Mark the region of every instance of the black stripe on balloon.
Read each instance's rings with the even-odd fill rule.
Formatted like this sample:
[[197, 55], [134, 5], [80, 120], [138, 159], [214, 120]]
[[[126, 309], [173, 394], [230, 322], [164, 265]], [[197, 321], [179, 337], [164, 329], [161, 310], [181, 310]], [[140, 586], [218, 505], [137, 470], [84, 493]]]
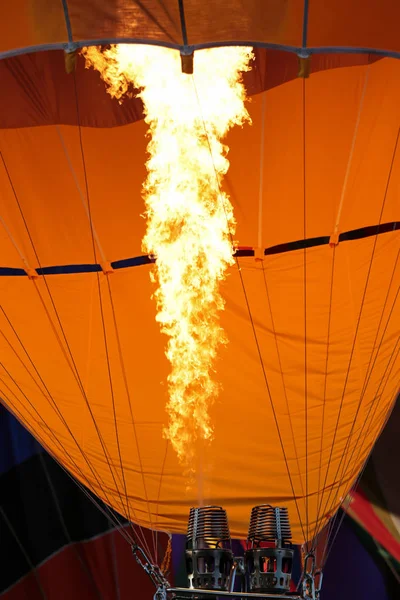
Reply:
[[[400, 230], [400, 221], [396, 221], [372, 226], [365, 227], [344, 232], [339, 235], [339, 242], [353, 241], [386, 233]], [[311, 248], [330, 244], [330, 236], [320, 236], [276, 245], [265, 249], [263, 254], [267, 256]], [[100, 264], [73, 264], [71, 265], [61, 265], [37, 268], [35, 272], [39, 275], [77, 274], [84, 273], [99, 272], [103, 270]], [[112, 269], [116, 270], [151, 264], [155, 262], [155, 258], [147, 255], [138, 256], [111, 262]], [[27, 276], [26, 270], [20, 268], [6, 267], [0, 267], [0, 276]], [[235, 253], [235, 257], [239, 258], [246, 257], [252, 257], [255, 253], [253, 249], [249, 248], [238, 248]]]
[[0, 275], [3, 276], [26, 276], [27, 274], [25, 270], [24, 269], [7, 267], [0, 267]]
[[310, 248], [329, 244], [330, 238], [329, 236], [319, 236], [321, 237], [310, 238], [281, 244], [265, 249], [264, 254], [269, 255], [279, 254], [293, 251], [297, 250], [301, 250]]
[[142, 256], [136, 257], [115, 261], [110, 264], [113, 269], [119, 269], [138, 266], [149, 264], [153, 264], [155, 262], [155, 258], [146, 255]]
[[48, 275], [67, 274], [71, 273], [72, 274], [87, 273], [94, 272], [98, 272], [102, 270], [101, 266], [98, 264], [77, 264], [75, 265], [66, 265], [37, 268], [36, 271], [38, 275]]
[[339, 235], [339, 241], [350, 241], [360, 239], [393, 231], [400, 230], [400, 222], [393, 222], [387, 223], [366, 227], [345, 232]]
[[184, 47], [186, 48], [188, 44], [188, 40], [186, 22], [184, 6], [183, 0], [178, 0], [180, 19], [181, 25], [182, 39]]
[[254, 256], [254, 250], [250, 248], [245, 248], [247, 249], [237, 249], [234, 255], [236, 256], [234, 257], [250, 257]]

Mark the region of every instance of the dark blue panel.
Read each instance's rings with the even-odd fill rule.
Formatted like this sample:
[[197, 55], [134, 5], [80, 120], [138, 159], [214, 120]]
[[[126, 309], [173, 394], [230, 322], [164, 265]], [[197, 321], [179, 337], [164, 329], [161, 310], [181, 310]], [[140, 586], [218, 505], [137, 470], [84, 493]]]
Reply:
[[8, 267], [0, 267], [0, 276], [26, 276], [27, 274], [25, 270], [24, 269]]
[[115, 261], [110, 264], [113, 269], [120, 269], [138, 266], [150, 264], [154, 263], [155, 259], [145, 255], [141, 256], [135, 257]]
[[0, 475], [1, 475], [30, 458], [32, 456], [43, 451], [41, 447], [36, 441], [17, 420], [14, 416], [9, 413], [4, 406], [0, 404]]
[[35, 269], [38, 275], [46, 275], [69, 274], [86, 273], [95, 272], [99, 272], [103, 270], [99, 264], [79, 264], [75, 265], [68, 265], [52, 266]]
[[277, 245], [266, 249], [264, 253], [266, 255], [270, 255], [284, 253], [297, 250], [310, 248], [318, 246], [325, 245], [329, 244], [330, 238], [328, 235], [319, 237], [304, 239]]

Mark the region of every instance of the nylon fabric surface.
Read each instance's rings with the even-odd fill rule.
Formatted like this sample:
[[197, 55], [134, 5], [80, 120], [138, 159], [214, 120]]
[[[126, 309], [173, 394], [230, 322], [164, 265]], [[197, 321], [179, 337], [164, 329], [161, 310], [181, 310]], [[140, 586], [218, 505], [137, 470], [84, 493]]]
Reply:
[[[174, 0], [142, 0], [138, 1], [116, 0], [109, 2], [102, 0], [66, 0], [64, 13], [62, 2], [55, 4], [46, 0], [18, 0], [17, 2], [4, 4], [0, 14], [0, 52], [18, 52], [24, 48], [67, 44], [73, 42], [92, 40], [132, 40], [166, 44], [179, 48], [185, 44], [184, 31], [186, 31], [186, 44], [198, 46], [247, 42], [292, 47], [294, 51], [305, 44], [313, 48], [321, 47], [374, 49], [400, 52], [397, 26], [400, 16], [400, 8], [397, 0], [371, 0], [367, 3], [356, 0], [330, 0], [323, 3], [309, 3], [304, 0], [226, 0], [216, 3], [209, 0], [183, 0], [184, 26], [179, 9], [179, 3]], [[69, 39], [67, 23], [72, 31]]]
[[[264, 501], [288, 506], [297, 543], [324, 525], [346, 495], [383, 426], [399, 385], [399, 339], [400, 231], [335, 244], [340, 232], [400, 221], [399, 186], [400, 64], [392, 58], [325, 64], [306, 80], [295, 77], [292, 62], [280, 79], [265, 80], [263, 68], [256, 71], [249, 108], [253, 125], [235, 129], [227, 136], [230, 166], [224, 185], [231, 198], [238, 224], [237, 243], [257, 250], [302, 239], [332, 235], [332, 244], [270, 256], [242, 258], [231, 268], [222, 289], [227, 304], [221, 320], [229, 341], [215, 365], [223, 390], [211, 413], [216, 439], [204, 450], [202, 478], [189, 490], [183, 470], [162, 434], [166, 416], [168, 362], [164, 354], [166, 339], [159, 333], [149, 265], [98, 273], [61, 274], [35, 277], [35, 268], [100, 262], [106, 271], [109, 263], [140, 255], [145, 226], [141, 188], [146, 176], [146, 130], [138, 101], [130, 100], [121, 108], [110, 100], [99, 77], [78, 67], [76, 75], [62, 75], [62, 56], [39, 58], [7, 59], [7, 82], [25, 110], [3, 113], [0, 132], [0, 247], [1, 267], [24, 268], [30, 277], [0, 277], [0, 356], [0, 394], [7, 406], [75, 476], [125, 517], [151, 528], [179, 532], [185, 531], [189, 507], [203, 501], [227, 507], [233, 536], [245, 537], [251, 507]], [[166, 15], [168, 5], [149, 2], [129, 4], [143, 21], [131, 23], [127, 4], [68, 3], [73, 34], [83, 40], [90, 19], [94, 35], [148, 25], [148, 38], [179, 40], [176, 7]], [[299, 44], [301, 3], [269, 3], [280, 19], [274, 32]], [[260, 2], [250, 2], [240, 31], [252, 31], [256, 41]], [[185, 3], [189, 40], [200, 4]], [[226, 28], [242, 3], [227, 3]], [[265, 105], [264, 154], [261, 162], [261, 125]], [[387, 15], [394, 16], [397, 9], [387, 1]], [[222, 33], [216, 15], [213, 36]], [[259, 198], [260, 167], [265, 185]], [[199, 19], [198, 38], [206, 35]], [[239, 475], [243, 486], [231, 486]]]
[[[0, 60], [0, 78], [7, 93], [0, 95], [0, 128], [17, 128], [41, 125], [61, 124], [66, 125], [81, 125], [86, 127], [107, 128], [125, 125], [143, 118], [141, 101], [135, 97], [137, 90], [132, 89], [130, 98], [125, 98], [121, 104], [104, 92], [104, 86], [97, 71], [84, 68], [84, 59], [78, 55], [74, 74], [67, 74], [65, 63], [65, 55], [61, 50], [32, 53]], [[299, 68], [297, 56], [287, 52], [257, 48], [255, 52], [255, 60], [252, 64], [252, 69], [243, 75], [247, 94], [251, 96], [280, 85], [297, 77]], [[312, 72], [343, 67], [368, 64], [380, 59], [372, 55], [323, 54], [313, 58], [311, 66]], [[77, 112], [75, 91], [79, 98], [79, 115]]]
[[[161, 471], [165, 450], [162, 432], [165, 398], [164, 385], [169, 368], [163, 354], [163, 342], [154, 319], [154, 308], [149, 301], [151, 293], [147, 266], [113, 273], [111, 286], [140, 452], [140, 460], [133, 443], [134, 435], [128, 399], [121, 372], [106, 283], [101, 281], [114, 391], [116, 397], [118, 434], [127, 487], [130, 516], [136, 521], [163, 529], [183, 531], [186, 525], [187, 505], [197, 501], [193, 496], [182, 497], [183, 478], [173, 452], [168, 453], [159, 497]], [[118, 494], [124, 491], [119, 463], [115, 427], [110, 409], [110, 393], [100, 320], [95, 274], [75, 276], [52, 276], [49, 286], [96, 420], [106, 445], [116, 479], [114, 483], [95, 428], [65, 355], [65, 344], [58, 342], [32, 281], [15, 277], [12, 286], [0, 281], [4, 309], [9, 319], [18, 329], [23, 341], [58, 407], [103, 485], [111, 503], [120, 512], [126, 515], [127, 509]], [[205, 498], [216, 499], [228, 508], [234, 535], [244, 535], [245, 521], [252, 505], [264, 499], [288, 505], [291, 514], [296, 513], [260, 367], [237, 273], [233, 270], [224, 291], [228, 307], [223, 320], [230, 342], [217, 367], [224, 390], [213, 412], [215, 439], [206, 456]], [[303, 354], [302, 284], [303, 258], [301, 253], [282, 255], [266, 264], [268, 286], [293, 427], [296, 432], [296, 452], [292, 441], [262, 271], [248, 258], [240, 262], [275, 405], [296, 490], [301, 499], [305, 473], [304, 402], [304, 373], [308, 378], [309, 400], [309, 456], [318, 456], [321, 442], [320, 436], [325, 364], [325, 333], [328, 316], [326, 306], [329, 284], [330, 248], [318, 248], [308, 252], [308, 363], [313, 369], [305, 370]], [[362, 240], [338, 253], [335, 277], [346, 285], [336, 286], [331, 329], [331, 351], [322, 461], [327, 464], [359, 307], [372, 241]], [[381, 413], [361, 442], [359, 459], [346, 466], [344, 479], [335, 482], [335, 474], [349, 434], [351, 421], [360, 396], [381, 308], [380, 296], [372, 293], [362, 319], [361, 333], [352, 367], [326, 489], [339, 487], [339, 497], [343, 495], [356, 475], [385, 417], [385, 410], [398, 384], [399, 366], [397, 359], [380, 388], [381, 371], [375, 368], [363, 400], [359, 423], [379, 390]], [[16, 347], [18, 356], [12, 354], [3, 337], [0, 347], [10, 372], [18, 375], [18, 384], [28, 395], [40, 414], [34, 414], [19, 391], [6, 375], [2, 376], [2, 394], [9, 406], [18, 408], [26, 424], [40, 435], [47, 445], [79, 479], [83, 477], [74, 464], [85, 474], [84, 482], [104, 499], [104, 492], [82, 459], [82, 455], [40, 386], [36, 387], [19, 360], [27, 361], [3, 317], [1, 325], [8, 339]], [[398, 239], [379, 240], [371, 289], [387, 288], [389, 275], [384, 267], [393, 261], [398, 250]], [[397, 329], [398, 316], [391, 319], [378, 359], [383, 365], [389, 359]], [[314, 462], [314, 473], [309, 473], [310, 512], [315, 515], [318, 492], [318, 470]], [[246, 483], [243, 493], [231, 487], [230, 474], [239, 472]], [[54, 317], [43, 283], [38, 285], [54, 324]], [[27, 308], [22, 319], [18, 298], [23, 298]], [[238, 437], [246, 451], [238, 455], [235, 450]], [[150, 515], [145, 497], [141, 470], [150, 504]], [[354, 435], [349, 450], [349, 457], [358, 437]], [[54, 434], [69, 454], [58, 447]], [[249, 471], [248, 460], [258, 467]], [[299, 462], [301, 478], [298, 474], [296, 454]], [[297, 539], [301, 535], [294, 522]], [[350, 289], [349, 277], [355, 279]]]

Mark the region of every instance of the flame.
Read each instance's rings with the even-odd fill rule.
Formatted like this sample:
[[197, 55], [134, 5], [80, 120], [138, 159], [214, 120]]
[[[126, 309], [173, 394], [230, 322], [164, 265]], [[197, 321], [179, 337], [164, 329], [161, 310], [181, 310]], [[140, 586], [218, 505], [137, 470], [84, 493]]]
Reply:
[[221, 182], [230, 165], [226, 156], [228, 149], [220, 142], [231, 127], [250, 120], [245, 104], [245, 93], [240, 73], [250, 69], [252, 49], [244, 47], [230, 47], [198, 51], [195, 56], [193, 76], [182, 74], [179, 52], [154, 46], [119, 45], [103, 51], [93, 47], [84, 49], [86, 64], [99, 70], [111, 96], [120, 99], [135, 88], [144, 105], [144, 113], [151, 137], [148, 147], [149, 157], [147, 164], [148, 176], [143, 188], [147, 221], [147, 231], [143, 240], [143, 250], [157, 257], [153, 279], [159, 284], [155, 294], [158, 312], [156, 319], [169, 339], [165, 353], [172, 367], [169, 377], [168, 425], [164, 432], [183, 463], [190, 464], [193, 459], [197, 440], [211, 440], [214, 434], [209, 409], [219, 392], [219, 383], [214, 379], [215, 362], [219, 346], [227, 341], [219, 322], [219, 313], [225, 307], [218, 285], [226, 276], [227, 268], [234, 262], [232, 237], [236, 231], [233, 209], [228, 197], [221, 189]]

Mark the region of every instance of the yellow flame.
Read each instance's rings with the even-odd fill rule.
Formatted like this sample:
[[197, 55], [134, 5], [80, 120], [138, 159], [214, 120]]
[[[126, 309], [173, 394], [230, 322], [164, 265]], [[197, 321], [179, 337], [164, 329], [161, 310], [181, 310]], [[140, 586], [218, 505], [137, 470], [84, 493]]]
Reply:
[[219, 313], [225, 305], [218, 286], [234, 259], [232, 237], [236, 231], [232, 205], [220, 186], [229, 166], [226, 156], [228, 148], [220, 142], [233, 125], [241, 125], [250, 119], [244, 104], [245, 94], [240, 72], [250, 70], [249, 63], [253, 57], [251, 48], [230, 47], [198, 51], [194, 59], [194, 76], [182, 74], [179, 52], [165, 48], [135, 45], [117, 45], [102, 52], [99, 48], [84, 48], [85, 64], [99, 70], [112, 96], [120, 99], [135, 87], [144, 105], [145, 119], [152, 137], [147, 148], [150, 156], [147, 162], [148, 176], [143, 188], [146, 207], [147, 231], [143, 241], [143, 251], [156, 256], [154, 280], [159, 283], [155, 295], [161, 329], [169, 338], [166, 353], [172, 367], [169, 377], [168, 424], [165, 433], [182, 461], [188, 465], [193, 458], [196, 440], [212, 440], [213, 431], [209, 409], [218, 394], [219, 386], [214, 377], [214, 367], [219, 345], [227, 341], [219, 322]]

